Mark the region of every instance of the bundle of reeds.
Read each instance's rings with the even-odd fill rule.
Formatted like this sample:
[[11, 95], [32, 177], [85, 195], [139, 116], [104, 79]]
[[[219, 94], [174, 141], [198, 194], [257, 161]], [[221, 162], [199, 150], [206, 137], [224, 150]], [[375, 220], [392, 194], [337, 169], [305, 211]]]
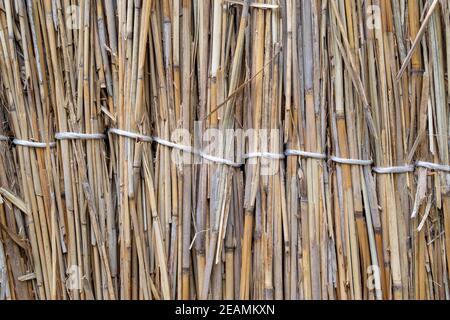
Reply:
[[[0, 176], [0, 230], [1, 235], [0, 250], [0, 267], [1, 271], [0, 282], [0, 300], [8, 299], [27, 300], [34, 298], [31, 284], [28, 280], [33, 278], [33, 271], [30, 245], [25, 241], [26, 236], [25, 220], [22, 213], [26, 213], [26, 204], [16, 195], [20, 194], [20, 184], [18, 180], [15, 162], [17, 161], [14, 156], [9, 150], [9, 130], [3, 109], [0, 113], [0, 172], [3, 172]], [[6, 105], [5, 101], [2, 100], [2, 104]], [[6, 185], [9, 189], [5, 189]]]
[[244, 0], [42, 0], [0, 0], [0, 299], [450, 299], [450, 172], [449, 168], [450, 104], [450, 6], [448, 1]]

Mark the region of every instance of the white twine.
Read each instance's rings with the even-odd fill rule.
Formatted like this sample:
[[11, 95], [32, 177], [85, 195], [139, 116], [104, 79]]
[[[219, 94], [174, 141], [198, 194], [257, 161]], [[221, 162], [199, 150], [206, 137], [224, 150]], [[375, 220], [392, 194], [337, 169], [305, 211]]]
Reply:
[[450, 167], [449, 165], [445, 165], [427, 162], [422, 161], [418, 161], [417, 163], [416, 161], [416, 167], [426, 168], [432, 170], [438, 171], [449, 172], [450, 174]]
[[386, 174], [407, 173], [414, 172], [417, 167], [425, 168], [436, 171], [450, 172], [450, 166], [427, 162], [419, 161], [414, 165], [409, 165], [394, 167], [387, 167], [385, 168], [381, 167], [377, 167], [373, 168], [373, 172], [380, 174]]
[[[389, 167], [375, 167], [371, 170], [378, 174], [394, 174], [409, 173], [414, 172], [416, 167], [421, 167], [437, 171], [450, 172], [450, 166], [427, 162], [419, 161], [414, 165], [395, 166]], [[325, 160], [329, 157], [324, 154], [308, 152], [305, 151], [288, 149], [285, 152], [286, 157], [291, 156], [296, 156], [321, 160]], [[374, 162], [372, 160], [348, 159], [332, 156], [328, 158], [334, 162], [342, 164], [364, 166], [372, 166]]]
[[371, 166], [373, 163], [373, 161], [371, 160], [349, 159], [346, 159], [334, 156], [332, 156], [331, 155], [330, 160], [336, 163], [343, 164], [351, 165], [364, 166]]
[[1, 135], [0, 136], [0, 141], [9, 141], [9, 138], [5, 136]]
[[318, 160], [325, 160], [327, 159], [327, 155], [319, 153], [316, 153], [299, 150], [294, 150], [290, 149], [285, 151], [285, 155], [288, 156], [297, 156], [305, 158], [317, 159]]
[[55, 142], [48, 143], [38, 142], [28, 141], [24, 140], [14, 139], [13, 142], [14, 145], [19, 146], [31, 148], [44, 149], [48, 147], [53, 148], [57, 145], [56, 144]]
[[[110, 128], [109, 133], [128, 138], [138, 140], [144, 142], [155, 142], [166, 147], [193, 154], [199, 156], [205, 160], [216, 163], [226, 165], [237, 168], [242, 165], [236, 162], [207, 154], [191, 147], [171, 142], [157, 137], [153, 137], [114, 128]], [[418, 161], [414, 165], [410, 165], [387, 167], [374, 167], [373, 172], [380, 174], [397, 174], [414, 172], [416, 167], [426, 168], [430, 170], [446, 172], [450, 173], [450, 166], [428, 162]], [[299, 150], [287, 149], [284, 154], [264, 152], [255, 152], [244, 155], [243, 159], [262, 158], [266, 158], [278, 160], [291, 156], [296, 156], [320, 160], [324, 160], [328, 159], [327, 155]], [[55, 135], [55, 140], [101, 140], [106, 138], [106, 135], [98, 133], [96, 134], [89, 134], [70, 132], [62, 132]], [[52, 148], [56, 147], [56, 143], [35, 142], [26, 140], [14, 139], [12, 143], [17, 146], [42, 149], [49, 147]], [[373, 160], [348, 159], [332, 156], [328, 158], [335, 163], [362, 166], [369, 166], [373, 165]], [[10, 141], [8, 137], [0, 135], [0, 141]]]
[[286, 155], [282, 154], [273, 153], [265, 152], [253, 152], [251, 153], [246, 154], [242, 157], [245, 159], [262, 158], [264, 158], [278, 160], [284, 159]]
[[113, 128], [111, 128], [108, 132], [119, 136], [126, 137], [131, 139], [135, 139], [139, 140], [143, 142], [153, 142], [153, 138], [148, 136], [143, 135], [131, 132]]
[[200, 155], [202, 153], [201, 152], [194, 149], [192, 147], [174, 143], [157, 137], [152, 137], [152, 140], [157, 143], [164, 146], [181, 151], [189, 153], [196, 155]]
[[57, 140], [102, 140], [106, 138], [106, 135], [98, 133], [94, 134], [77, 133], [73, 132], [63, 132], [55, 134], [55, 138]]
[[374, 167], [373, 170], [375, 173], [380, 174], [397, 174], [414, 172], [415, 168], [415, 166], [413, 165], [406, 165], [404, 166], [382, 167]]
[[205, 160], [210, 161], [215, 163], [227, 165], [232, 167], [236, 167], [236, 168], [241, 166], [242, 165], [233, 161], [221, 158], [207, 154], [199, 150], [197, 150], [189, 146], [174, 143], [157, 137], [152, 137], [152, 140], [157, 143], [164, 146], [181, 151], [193, 154], [198, 156]]
[[242, 165], [233, 161], [209, 155], [201, 151], [195, 149], [191, 147], [175, 143], [156, 137], [147, 136], [139, 134], [118, 129], [110, 129], [109, 132], [117, 135], [146, 142], [155, 142], [166, 147], [189, 153], [199, 156], [203, 159], [209, 161], [220, 164], [222, 164], [237, 168]]
[[206, 154], [202, 152], [201, 151], [198, 155], [204, 159], [212, 162], [222, 164], [227, 165], [231, 167], [237, 168], [241, 167], [241, 164], [235, 162], [230, 160], [224, 159]]

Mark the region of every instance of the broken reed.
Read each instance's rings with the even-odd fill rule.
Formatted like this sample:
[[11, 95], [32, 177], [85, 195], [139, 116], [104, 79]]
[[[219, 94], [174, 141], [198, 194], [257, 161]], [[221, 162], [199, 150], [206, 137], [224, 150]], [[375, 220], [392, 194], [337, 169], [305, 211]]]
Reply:
[[[0, 279], [0, 299], [449, 299], [450, 237], [450, 174], [421, 168], [414, 172], [375, 174], [370, 166], [344, 164], [291, 155], [283, 159], [254, 158], [239, 169], [211, 161], [191, 165], [194, 156], [154, 143], [109, 133], [105, 140], [58, 140], [55, 147], [32, 148], [0, 142], [0, 269], [7, 271]], [[318, 1], [147, 0], [129, 1], [73, 0], [4, 0], [0, 2], [1, 134], [28, 141], [52, 143], [57, 132], [104, 133], [109, 127], [170, 140], [178, 128], [194, 134], [194, 121], [201, 122], [201, 134], [214, 127], [224, 134], [229, 129], [273, 129], [283, 133], [281, 138], [269, 140], [268, 150], [253, 137], [246, 142], [245, 153], [264, 151], [278, 154], [290, 149], [350, 159], [373, 160], [376, 167], [402, 166], [420, 160], [449, 166], [449, 135], [450, 9], [448, 1]], [[214, 156], [236, 161], [237, 145], [225, 139]], [[268, 163], [277, 171], [273, 176], [261, 174]], [[181, 155], [189, 164], [176, 163]], [[182, 144], [200, 143], [191, 139]]]

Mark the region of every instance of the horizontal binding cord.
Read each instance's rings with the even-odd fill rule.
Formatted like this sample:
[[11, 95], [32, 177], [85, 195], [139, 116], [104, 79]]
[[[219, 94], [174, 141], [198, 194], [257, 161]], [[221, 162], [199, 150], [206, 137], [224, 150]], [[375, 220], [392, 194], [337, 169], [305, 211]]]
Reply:
[[95, 134], [90, 134], [71, 132], [63, 132], [55, 134], [55, 138], [57, 140], [102, 140], [106, 138], [106, 135], [97, 133]]
[[410, 173], [415, 171], [415, 168], [424, 168], [436, 171], [449, 172], [450, 172], [450, 166], [427, 162], [422, 161], [418, 161], [415, 165], [408, 165], [396, 167], [388, 167], [384, 168], [378, 167], [373, 168], [373, 172], [380, 174], [391, 174], [402, 173]]
[[182, 145], [171, 142], [157, 137], [152, 137], [153, 142], [155, 142], [161, 145], [181, 151], [194, 154], [196, 155], [200, 155], [201, 152], [196, 150], [189, 146]]
[[413, 165], [407, 165], [403, 166], [383, 167], [374, 167], [373, 170], [375, 173], [380, 174], [394, 174], [409, 173], [414, 172], [415, 168], [415, 166]]
[[[414, 165], [397, 166], [387, 167], [375, 167], [371, 170], [378, 174], [394, 174], [409, 173], [414, 172], [416, 167], [421, 167], [437, 171], [450, 172], [450, 166], [446, 165], [437, 164], [428, 162], [419, 161]], [[326, 160], [328, 158], [326, 154], [314, 153], [298, 150], [292, 150], [290, 149], [285, 151], [285, 156], [296, 156], [321, 160]], [[343, 164], [365, 166], [372, 166], [374, 162], [372, 160], [346, 159], [334, 156], [332, 156], [328, 159], [337, 163]]]
[[320, 160], [325, 160], [327, 159], [327, 155], [319, 153], [307, 152], [308, 151], [294, 150], [290, 149], [285, 151], [285, 156], [297, 156], [305, 158], [308, 158]]
[[178, 144], [156, 137], [147, 136], [114, 128], [109, 130], [109, 134], [110, 133], [132, 139], [135, 139], [144, 142], [155, 142], [161, 145], [181, 151], [193, 154], [199, 156], [204, 159], [215, 163], [222, 164], [237, 168], [241, 166], [241, 164], [234, 162], [230, 160], [224, 159], [206, 154], [200, 151], [193, 149], [192, 147]]
[[334, 156], [332, 156], [331, 155], [330, 160], [336, 163], [343, 164], [351, 165], [364, 166], [369, 166], [373, 165], [373, 161], [371, 160], [350, 159], [346, 159]]
[[[119, 129], [111, 128], [109, 133], [145, 142], [155, 142], [161, 145], [178, 150], [196, 155], [208, 161], [233, 167], [240, 167], [242, 165], [233, 161], [213, 156], [194, 149], [191, 147], [178, 144], [160, 138], [148, 136]], [[450, 172], [450, 166], [421, 161], [417, 161], [415, 165], [411, 165], [387, 167], [375, 167], [371, 170], [378, 174], [397, 174], [414, 172], [415, 168], [419, 167], [442, 172]], [[289, 149], [283, 154], [264, 152], [255, 152], [244, 155], [244, 159], [258, 158], [281, 159], [291, 156], [296, 156], [320, 160], [324, 160], [328, 159], [327, 155], [299, 150], [293, 150]], [[64, 132], [55, 134], [56, 140], [101, 140], [106, 138], [106, 134], [89, 134], [70, 132]], [[17, 139], [13, 139], [12, 143], [17, 146], [42, 149], [49, 147], [52, 148], [56, 147], [56, 142], [47, 143], [30, 141]], [[364, 166], [369, 166], [373, 165], [373, 160], [348, 159], [332, 156], [328, 160], [341, 164]], [[11, 139], [6, 136], [0, 135], [0, 142], [7, 142]]]
[[115, 135], [138, 140], [144, 142], [153, 142], [153, 138], [151, 137], [135, 133], [119, 129], [111, 128], [108, 132]]
[[14, 145], [19, 146], [31, 148], [44, 149], [48, 147], [53, 148], [56, 146], [56, 143], [54, 142], [47, 143], [41, 142], [25, 141], [27, 140], [14, 139], [13, 142]]
[[265, 152], [252, 152], [254, 153], [249, 153], [244, 155], [243, 157], [244, 159], [263, 158], [278, 160], [284, 159], [286, 155], [282, 154], [273, 153]]
[[241, 166], [241, 165], [233, 161], [209, 155], [201, 151], [195, 149], [189, 146], [182, 145], [171, 142], [157, 137], [151, 137], [152, 141], [164, 146], [181, 151], [193, 154], [198, 156], [204, 159], [205, 160], [220, 164], [222, 164], [237, 168]]
[[418, 161], [417, 163], [416, 161], [416, 167], [426, 168], [432, 170], [438, 171], [449, 172], [450, 174], [450, 166], [448, 165], [444, 165], [427, 162], [422, 161]]
[[196, 155], [198, 155], [204, 159], [212, 162], [222, 164], [227, 165], [231, 167], [237, 168], [241, 167], [241, 164], [235, 162], [230, 160], [220, 158], [205, 154], [206, 153], [201, 152]]

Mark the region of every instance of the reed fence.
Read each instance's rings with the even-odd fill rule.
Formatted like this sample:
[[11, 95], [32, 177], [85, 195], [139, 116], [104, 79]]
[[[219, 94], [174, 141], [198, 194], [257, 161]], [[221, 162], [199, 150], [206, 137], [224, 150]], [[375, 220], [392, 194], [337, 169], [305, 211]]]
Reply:
[[0, 0], [0, 299], [326, 299], [450, 299], [450, 2], [446, 0], [203, 0]]

